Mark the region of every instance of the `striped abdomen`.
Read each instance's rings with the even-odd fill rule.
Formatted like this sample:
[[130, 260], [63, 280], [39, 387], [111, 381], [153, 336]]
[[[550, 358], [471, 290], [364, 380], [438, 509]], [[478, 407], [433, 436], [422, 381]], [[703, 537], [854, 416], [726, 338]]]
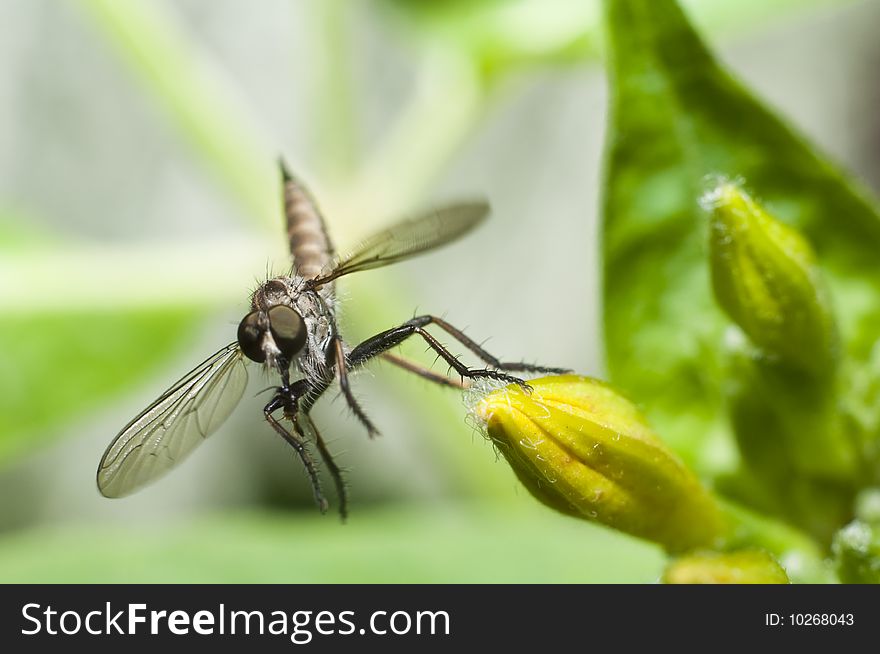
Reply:
[[297, 274], [307, 279], [317, 277], [331, 262], [334, 251], [319, 210], [308, 191], [298, 180], [293, 177], [282, 162], [281, 166], [283, 178], [283, 197], [289, 248], [293, 259], [294, 269]]

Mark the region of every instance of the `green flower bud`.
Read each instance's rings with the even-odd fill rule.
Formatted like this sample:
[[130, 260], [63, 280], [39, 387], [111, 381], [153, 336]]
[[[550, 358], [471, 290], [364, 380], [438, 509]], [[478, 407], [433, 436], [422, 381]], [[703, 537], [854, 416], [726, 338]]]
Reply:
[[831, 535], [849, 518], [853, 499], [852, 485], [859, 472], [860, 462], [851, 424], [841, 413], [838, 388], [831, 381], [807, 376], [800, 372], [749, 352], [730, 351], [727, 391], [731, 421], [743, 461], [756, 477], [767, 484], [776, 508], [765, 506], [766, 510], [780, 510], [815, 534], [823, 533], [822, 540], [829, 544]]
[[663, 582], [669, 584], [786, 584], [790, 583], [787, 573], [770, 554], [762, 550], [751, 549], [732, 552], [700, 552], [677, 559], [668, 566], [663, 575]]
[[702, 205], [711, 212], [710, 253], [712, 284], [717, 301], [733, 320], [763, 352], [800, 370], [818, 374], [832, 370], [837, 356], [837, 334], [829, 299], [812, 248], [799, 232], [775, 219], [734, 183], [724, 182], [703, 197]]
[[842, 583], [876, 584], [880, 583], [880, 527], [856, 519], [838, 532], [834, 539], [832, 548], [836, 570]]
[[852, 517], [854, 489], [861, 465], [848, 423], [839, 413], [837, 398], [820, 379], [738, 352], [732, 357], [726, 389], [732, 428], [740, 455], [739, 490], [721, 489], [726, 496], [736, 498], [765, 513], [777, 516], [807, 532], [827, 547], [836, 531]]
[[696, 478], [651, 430], [635, 407], [602, 382], [586, 377], [563, 375], [531, 380], [532, 392], [511, 385], [490, 393], [479, 401], [474, 413], [486, 424], [488, 435], [511, 466], [519, 479], [538, 500], [563, 513], [598, 522], [633, 535], [658, 542], [671, 551], [713, 545], [722, 533], [722, 522], [714, 501]]

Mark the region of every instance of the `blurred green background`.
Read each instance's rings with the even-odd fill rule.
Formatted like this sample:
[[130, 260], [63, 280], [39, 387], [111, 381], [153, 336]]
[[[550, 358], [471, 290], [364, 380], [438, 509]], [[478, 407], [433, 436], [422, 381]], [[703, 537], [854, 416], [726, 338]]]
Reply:
[[[112, 501], [99, 497], [93, 476], [100, 454], [121, 426], [188, 369], [231, 339], [255, 283], [286, 266], [276, 160], [281, 153], [314, 190], [341, 249], [409, 209], [462, 196], [483, 195], [494, 205], [489, 224], [461, 242], [417, 261], [348, 278], [339, 285], [344, 299], [343, 330], [351, 343], [422, 312], [442, 314], [503, 359], [526, 359], [601, 377], [596, 219], [605, 110], [598, 6], [591, 0], [398, 1], [288, 0], [66, 1], [1, 0], [0, 7], [0, 330], [5, 346], [0, 357], [0, 581], [399, 582], [651, 582], [660, 575], [664, 556], [657, 547], [549, 512], [528, 495], [470, 422], [462, 397], [379, 364], [355, 376], [355, 389], [384, 435], [372, 443], [331, 392], [314, 415], [348, 473], [353, 503], [349, 524], [316, 513], [300, 463], [262, 421], [260, 390], [273, 382], [254, 369], [244, 401], [225, 427], [174, 473], [131, 498]], [[819, 146], [874, 187], [880, 186], [877, 119], [880, 1], [694, 0], [683, 3], [730, 67]], [[428, 363], [432, 359], [415, 343], [405, 352]]]

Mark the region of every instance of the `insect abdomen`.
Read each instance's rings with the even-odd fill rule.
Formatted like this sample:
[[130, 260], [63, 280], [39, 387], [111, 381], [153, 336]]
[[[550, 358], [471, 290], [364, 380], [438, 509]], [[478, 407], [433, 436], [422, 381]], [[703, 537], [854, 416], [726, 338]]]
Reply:
[[318, 208], [307, 190], [298, 180], [293, 177], [282, 162], [283, 195], [288, 241], [296, 273], [306, 279], [315, 278], [330, 264], [334, 251]]

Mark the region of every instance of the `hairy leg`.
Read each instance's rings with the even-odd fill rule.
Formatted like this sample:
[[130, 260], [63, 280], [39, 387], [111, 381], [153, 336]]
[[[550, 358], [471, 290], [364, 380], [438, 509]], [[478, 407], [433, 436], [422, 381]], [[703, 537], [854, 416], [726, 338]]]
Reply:
[[321, 490], [320, 482], [316, 467], [306, 447], [305, 435], [300, 432], [297, 422], [293, 422], [294, 432], [287, 430], [272, 414], [279, 409], [284, 408], [286, 413], [288, 399], [281, 394], [285, 390], [282, 388], [279, 392], [264, 408], [264, 417], [272, 427], [287, 443], [291, 445], [299, 457], [307, 471], [311, 483], [315, 501], [322, 513], [326, 512], [329, 505]]
[[[423, 327], [435, 320], [430, 316], [422, 316], [411, 320], [398, 327], [387, 330], [366, 340], [353, 349], [348, 358], [348, 362], [351, 367], [356, 367], [398, 345], [413, 335], [417, 334], [452, 368], [464, 379], [488, 378], [511, 383], [516, 383], [524, 387], [529, 387], [522, 379], [500, 372], [497, 367], [480, 369], [471, 369], [464, 364], [428, 332]], [[468, 339], [468, 342], [479, 349], [477, 345]]]
[[402, 357], [386, 352], [382, 352], [381, 358], [401, 368], [424, 378], [437, 384], [460, 389], [465, 389], [469, 387], [466, 383], [452, 379], [444, 375], [435, 372], [427, 368]]

